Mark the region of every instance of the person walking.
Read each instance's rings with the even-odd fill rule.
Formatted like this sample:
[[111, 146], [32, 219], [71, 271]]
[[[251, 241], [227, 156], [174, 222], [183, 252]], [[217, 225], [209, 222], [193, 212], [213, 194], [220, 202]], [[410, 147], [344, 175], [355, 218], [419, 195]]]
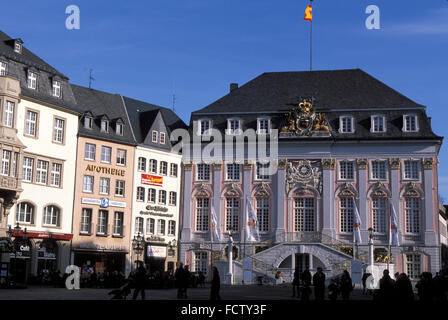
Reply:
[[184, 270], [183, 265], [180, 261], [178, 264], [178, 268], [176, 270], [174, 275], [175, 279], [175, 286], [177, 289], [177, 298], [179, 299], [183, 298], [183, 290], [184, 274]]
[[300, 273], [298, 268], [297, 266], [294, 272], [292, 286], [293, 284], [293, 292], [292, 296], [294, 299], [297, 295], [297, 298], [300, 298]]
[[395, 289], [395, 281], [391, 278], [389, 274], [389, 269], [388, 271], [387, 269], [383, 271], [383, 277], [380, 279], [379, 284], [379, 289], [378, 296], [379, 300], [386, 301], [390, 301], [395, 297], [393, 297]]
[[397, 299], [398, 299], [403, 302], [412, 301], [414, 300], [414, 294], [411, 281], [405, 273], [401, 273], [396, 277], [395, 288], [396, 286]]
[[220, 278], [218, 269], [215, 267], [213, 267], [212, 270], [213, 270], [213, 274], [212, 278], [211, 287], [210, 300], [214, 301], [219, 300], [221, 300], [220, 293], [219, 295], [220, 287]]
[[312, 277], [310, 272], [308, 268], [307, 268], [302, 272], [301, 277], [302, 281], [307, 283], [309, 287], [311, 285], [311, 281]]
[[430, 272], [423, 272], [420, 276], [420, 280], [417, 282], [416, 287], [418, 292], [419, 300], [422, 301], [428, 302], [433, 300], [434, 289], [432, 275]]
[[313, 277], [313, 284], [315, 292], [315, 300], [319, 300], [320, 301], [324, 300], [325, 294], [325, 275], [322, 271], [322, 267], [318, 267], [316, 272]]
[[349, 300], [350, 296], [350, 292], [351, 293], [353, 289], [353, 285], [352, 280], [348, 271], [346, 270], [344, 270], [340, 280], [340, 285], [341, 295], [343, 300]]
[[329, 300], [333, 301], [337, 300], [338, 292], [339, 294], [339, 289], [337, 285], [335, 280], [333, 279], [331, 279], [328, 288], [328, 296]]
[[189, 266], [187, 265], [185, 265], [183, 272], [182, 290], [183, 294], [183, 298], [188, 299], [187, 290], [190, 284], [191, 278], [191, 274], [189, 270]]
[[145, 267], [141, 264], [140, 264], [135, 273], [134, 282], [134, 287], [135, 287], [133, 296], [133, 300], [136, 300], [139, 293], [141, 293], [141, 296], [142, 300], [145, 300], [145, 290], [147, 279], [146, 280], [147, 275]]

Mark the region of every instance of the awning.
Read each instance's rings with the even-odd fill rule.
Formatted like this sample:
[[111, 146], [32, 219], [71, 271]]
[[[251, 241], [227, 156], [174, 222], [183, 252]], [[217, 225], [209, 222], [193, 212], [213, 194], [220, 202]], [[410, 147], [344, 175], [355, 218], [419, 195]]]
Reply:
[[[51, 239], [58, 240], [72, 240], [73, 236], [73, 234], [62, 234], [46, 232], [27, 232], [27, 238]], [[23, 237], [23, 230], [19, 231], [13, 230], [13, 236], [16, 237]]]

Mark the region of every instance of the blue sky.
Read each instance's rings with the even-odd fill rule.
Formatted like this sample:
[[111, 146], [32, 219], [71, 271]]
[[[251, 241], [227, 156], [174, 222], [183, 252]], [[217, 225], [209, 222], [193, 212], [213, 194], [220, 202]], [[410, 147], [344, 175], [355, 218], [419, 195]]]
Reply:
[[[190, 112], [205, 106], [227, 93], [230, 82], [244, 83], [263, 72], [305, 70], [309, 69], [309, 23], [303, 20], [304, 10], [309, 2], [305, 0], [176, 0], [116, 1], [44, 0], [40, 1], [23, 0], [8, 3], [8, 11], [14, 14], [2, 15], [0, 28], [10, 36], [23, 38], [25, 46], [65, 74], [76, 84], [88, 85], [88, 67], [96, 70], [94, 88], [143, 100], [171, 108], [173, 88], [176, 94], [176, 111], [188, 124]], [[427, 114], [431, 116], [434, 130], [438, 135], [448, 136], [445, 113], [448, 84], [448, 0], [393, 0], [314, 0], [313, 5], [313, 70], [332, 69], [361, 68], [415, 101], [427, 106]], [[448, 201], [448, 154], [445, 144], [441, 149], [439, 174], [440, 194]], [[81, 15], [81, 30], [65, 29], [66, 7], [72, 4], [79, 6]], [[372, 3], [380, 8], [381, 30], [366, 30], [366, 7]]]

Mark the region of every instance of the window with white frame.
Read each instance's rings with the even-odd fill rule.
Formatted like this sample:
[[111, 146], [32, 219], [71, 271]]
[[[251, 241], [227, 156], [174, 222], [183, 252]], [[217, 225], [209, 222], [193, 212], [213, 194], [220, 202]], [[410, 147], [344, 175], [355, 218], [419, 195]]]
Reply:
[[123, 236], [123, 222], [124, 213], [122, 212], [117, 211], [115, 212], [114, 213], [113, 234], [113, 235], [118, 236]]
[[27, 84], [28, 88], [32, 89], [36, 89], [37, 87], [37, 73], [29, 71], [28, 72]]
[[258, 230], [261, 232], [268, 232], [269, 230], [269, 198], [257, 198], [256, 201], [257, 220], [258, 224]]
[[240, 179], [240, 164], [234, 163], [227, 163], [226, 166], [226, 174], [227, 180], [236, 180], [236, 181]]
[[48, 171], [49, 163], [48, 161], [39, 160], [37, 161], [36, 172], [36, 183], [41, 184], [47, 184]]
[[14, 52], [21, 54], [22, 52], [22, 43], [19, 41], [15, 41], [14, 46]]
[[197, 198], [196, 201], [196, 231], [209, 231], [209, 219], [210, 199], [208, 198]]
[[158, 235], [165, 235], [166, 229], [166, 224], [165, 220], [161, 219], [158, 219], [157, 224], [157, 231]]
[[177, 203], [177, 193], [173, 191], [170, 191], [169, 196], [169, 205], [174, 205], [174, 207]]
[[2, 153], [1, 171], [1, 175], [8, 176], [9, 176], [10, 172], [11, 162], [11, 156], [12, 152], [8, 150], [3, 150]]
[[56, 80], [54, 80], [52, 84], [52, 95], [55, 97], [60, 98], [61, 96], [61, 82]]
[[108, 231], [108, 211], [106, 210], [99, 210], [98, 215], [97, 230], [97, 234], [102, 235], [107, 235]]
[[211, 130], [210, 129], [210, 120], [200, 120], [199, 123], [199, 135], [209, 135]]
[[47, 206], [44, 208], [43, 225], [51, 226], [55, 226], [55, 227], [59, 226], [60, 222], [60, 209], [53, 205], [49, 205], [51, 206]]
[[33, 171], [34, 159], [29, 157], [24, 157], [23, 163], [22, 180], [22, 181], [31, 182], [33, 177]]
[[371, 132], [375, 133], [379, 133], [387, 131], [386, 130], [385, 121], [385, 117], [382, 115], [375, 115], [371, 116]]
[[83, 192], [87, 192], [91, 193], [93, 192], [94, 178], [93, 176], [85, 175], [84, 174], [83, 181]]
[[340, 180], [353, 180], [354, 178], [354, 161], [340, 161], [339, 164], [339, 176]]
[[105, 119], [102, 119], [101, 122], [100, 128], [101, 132], [107, 132], [105, 133], [109, 132], [109, 121]]
[[14, 125], [14, 115], [15, 103], [10, 101], [6, 101], [4, 108], [4, 120], [3, 122], [4, 126], [9, 127], [13, 127]]
[[158, 201], [159, 204], [166, 204], [166, 191], [164, 190], [159, 190]]
[[166, 142], [166, 134], [164, 132], [160, 132], [159, 140], [160, 144], [165, 144]]
[[352, 233], [353, 231], [353, 224], [354, 220], [353, 219], [354, 209], [353, 202], [353, 198], [349, 197], [345, 198], [340, 198], [340, 232], [345, 233]]
[[52, 163], [51, 170], [50, 186], [59, 187], [61, 186], [61, 184], [62, 164], [56, 163]]
[[154, 234], [155, 232], [155, 219], [151, 218], [148, 218], [146, 224], [146, 234]]
[[54, 142], [63, 143], [64, 141], [64, 130], [65, 122], [64, 120], [59, 118], [55, 118], [54, 121], [54, 127], [53, 140]]
[[140, 171], [145, 172], [146, 170], [146, 158], [142, 157], [139, 157], [138, 160], [138, 171]]
[[153, 143], [157, 143], [158, 141], [158, 132], [154, 130], [152, 132], [152, 141]]
[[121, 123], [116, 123], [116, 134], [122, 136], [124, 132], [124, 125]]
[[101, 177], [99, 182], [99, 193], [104, 195], [108, 195], [110, 191], [110, 180], [109, 178]]
[[17, 205], [16, 214], [16, 221], [22, 223], [33, 224], [34, 222], [34, 206], [30, 203], [26, 202], [22, 202]]
[[148, 202], [155, 203], [156, 201], [156, 189], [151, 188], [149, 189], [148, 190]]
[[92, 125], [93, 121], [92, 117], [88, 116], [85, 116], [84, 119], [84, 128], [91, 129], [92, 129]]
[[96, 145], [88, 143], [86, 143], [85, 146], [85, 152], [84, 159], [87, 160], [95, 160], [96, 149]]
[[418, 127], [417, 116], [412, 114], [408, 114], [403, 116], [403, 131], [406, 132], [416, 132], [418, 131]]
[[111, 147], [103, 146], [102, 145], [101, 152], [101, 162], [106, 163], [111, 163], [111, 155], [112, 149]]
[[124, 197], [125, 193], [125, 181], [121, 180], [116, 180], [115, 195], [116, 196]]
[[7, 73], [7, 63], [2, 61], [0, 61], [0, 76], [5, 76]]
[[176, 226], [176, 221], [173, 220], [169, 220], [168, 223], [168, 235], [173, 236], [175, 236]]
[[227, 134], [230, 135], [236, 135], [241, 134], [241, 121], [237, 119], [229, 119], [227, 123]]
[[418, 234], [420, 231], [420, 199], [418, 198], [413, 198], [407, 197], [409, 198], [405, 198], [405, 208], [406, 228], [406, 232], [409, 233], [414, 234]]
[[92, 211], [92, 209], [88, 208], [83, 208], [82, 211], [81, 220], [80, 233], [89, 234], [91, 233]]
[[387, 178], [387, 166], [386, 161], [382, 160], [375, 160], [371, 162], [372, 166], [372, 179], [379, 180], [386, 180]]
[[167, 175], [168, 171], [168, 163], [164, 161], [161, 161], [160, 164], [160, 174], [163, 175]]
[[314, 231], [315, 209], [315, 203], [314, 198], [294, 198], [294, 218], [295, 216], [294, 225], [294, 232], [310, 232]]
[[238, 231], [239, 229], [239, 204], [240, 202], [238, 198], [227, 198], [226, 201], [226, 231]]
[[202, 272], [204, 275], [205, 276], [207, 275], [208, 263], [208, 256], [207, 252], [203, 251], [197, 251], [195, 252], [194, 253], [194, 272], [198, 272], [196, 273]]
[[120, 165], [125, 166], [126, 164], [126, 150], [121, 149], [117, 149], [117, 156], [116, 161], [117, 165]]
[[37, 112], [31, 111], [32, 110], [27, 110], [26, 113], [26, 120], [25, 135], [31, 136], [35, 137], [37, 132], [37, 116], [38, 116]]
[[418, 279], [422, 273], [421, 256], [420, 254], [410, 253], [405, 255], [406, 257], [406, 268], [407, 274], [410, 279]]
[[351, 116], [340, 116], [340, 125], [339, 129], [340, 133], [353, 133], [354, 131], [353, 117]]
[[197, 167], [197, 180], [200, 181], [206, 181], [210, 180], [210, 165], [208, 164], [198, 164]]
[[145, 199], [145, 188], [143, 187], [137, 187], [136, 198], [137, 201], [144, 201]]
[[256, 164], [256, 176], [255, 174], [256, 180], [269, 180], [270, 177], [269, 172], [269, 164], [268, 162], [264, 163], [258, 162]]
[[157, 173], [157, 160], [153, 159], [150, 159], [149, 164], [149, 171], [152, 173]]
[[135, 221], [135, 232], [136, 234], [139, 233], [143, 235], [144, 233], [144, 227], [143, 222], [144, 224], [144, 219], [141, 217], [137, 217]]
[[419, 178], [419, 161], [417, 160], [405, 160], [404, 163], [404, 179], [409, 180], [418, 180]]
[[386, 207], [387, 202], [386, 198], [373, 198], [372, 201], [372, 210], [373, 228], [374, 232], [381, 233], [385, 233], [386, 231], [386, 211], [387, 205]]
[[259, 118], [261, 119], [257, 119], [257, 133], [260, 134], [269, 134], [270, 132], [270, 119], [264, 118]]
[[178, 173], [178, 165], [174, 163], [171, 163], [170, 166], [170, 176], [177, 177]]

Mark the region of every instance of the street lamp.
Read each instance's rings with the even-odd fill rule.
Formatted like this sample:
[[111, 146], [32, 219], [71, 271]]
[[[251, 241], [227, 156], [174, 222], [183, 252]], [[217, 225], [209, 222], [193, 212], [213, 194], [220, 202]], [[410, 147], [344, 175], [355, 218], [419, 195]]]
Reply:
[[369, 249], [369, 262], [370, 266], [373, 266], [374, 262], [374, 258], [373, 241], [373, 231], [374, 231], [372, 227], [370, 227], [368, 228], [369, 236], [369, 243], [368, 241]]
[[226, 283], [230, 285], [234, 284], [233, 283], [233, 259], [233, 240], [231, 231], [229, 231], [228, 236], [229, 236], [228, 241], [228, 273], [226, 276]]
[[135, 234], [132, 242], [132, 246], [137, 255], [138, 261], [140, 256], [143, 252], [145, 243], [144, 238], [139, 232], [137, 236]]

